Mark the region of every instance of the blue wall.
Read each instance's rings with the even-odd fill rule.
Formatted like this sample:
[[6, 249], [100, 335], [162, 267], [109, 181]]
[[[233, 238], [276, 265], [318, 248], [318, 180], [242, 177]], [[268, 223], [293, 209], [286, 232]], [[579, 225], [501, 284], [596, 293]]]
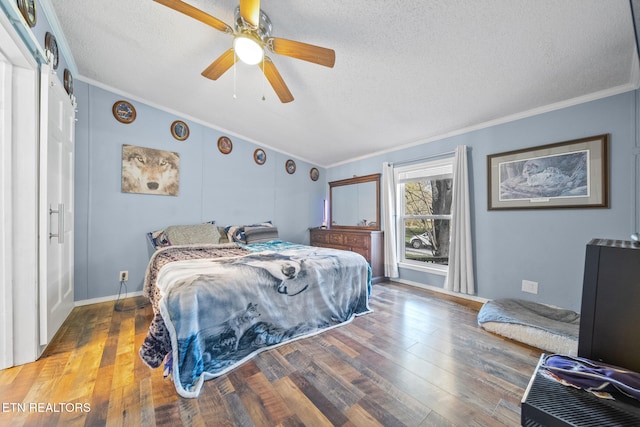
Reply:
[[[313, 165], [296, 159], [297, 171], [290, 175], [285, 170], [286, 155], [231, 136], [233, 151], [225, 156], [217, 150], [217, 141], [222, 133], [132, 100], [138, 115], [132, 124], [121, 124], [112, 116], [112, 106], [121, 96], [76, 80], [75, 88], [78, 104], [76, 133], [75, 242], [75, 301], [115, 295], [119, 290], [118, 273], [122, 270], [129, 270], [128, 291], [141, 291], [147, 263], [151, 252], [145, 233], [174, 224], [194, 224], [214, 219], [218, 225], [247, 224], [271, 220], [278, 227], [280, 238], [294, 242], [309, 243], [308, 227], [321, 225], [326, 183], [326, 171], [320, 167], [320, 180], [313, 182], [308, 173]], [[178, 197], [121, 193], [121, 152], [123, 143], [177, 152], [180, 156], [180, 188]], [[184, 120], [190, 128], [190, 137], [185, 141], [178, 141], [170, 134], [170, 125], [175, 120]], [[267, 163], [258, 166], [252, 158], [255, 148], [263, 148], [267, 155]]]
[[[283, 167], [288, 156], [265, 148], [268, 162], [261, 166], [254, 164], [252, 154], [258, 146], [233, 137], [233, 152], [225, 157], [217, 149], [218, 131], [185, 120], [191, 129], [190, 137], [181, 143], [170, 136], [169, 125], [179, 117], [134, 101], [138, 116], [132, 124], [121, 124], [112, 117], [111, 107], [120, 96], [76, 80], [75, 92], [78, 98], [78, 119], [76, 131], [76, 180], [75, 299], [80, 300], [115, 295], [118, 290], [117, 274], [121, 269], [130, 271], [129, 291], [140, 290], [150, 252], [144, 233], [172, 224], [187, 224], [215, 220], [219, 225], [242, 224], [271, 219], [278, 226], [282, 239], [308, 244], [308, 228], [320, 224], [328, 181], [380, 172], [383, 161], [400, 162], [452, 150], [462, 143], [470, 147], [473, 231], [477, 295], [484, 298], [517, 297], [553, 304], [576, 310], [580, 307], [585, 244], [596, 237], [626, 239], [634, 230], [634, 162], [636, 126], [636, 92], [631, 92], [341, 165], [323, 170], [317, 183], [309, 180], [309, 169], [314, 166], [296, 159], [297, 173], [288, 175]], [[486, 155], [499, 152], [580, 138], [602, 133], [610, 133], [610, 169], [611, 207], [607, 209], [487, 211]], [[129, 194], [120, 191], [122, 143], [180, 152], [181, 160], [180, 193], [178, 197]], [[401, 269], [401, 279], [441, 287], [443, 277]], [[522, 279], [539, 282], [539, 294], [521, 293]]]
[[[484, 298], [515, 297], [552, 304], [576, 310], [580, 309], [584, 263], [585, 245], [593, 238], [629, 239], [630, 234], [636, 230], [634, 222], [634, 158], [636, 139], [636, 91], [622, 94], [495, 126], [330, 168], [327, 172], [328, 181], [381, 172], [383, 161], [399, 162], [453, 150], [462, 143], [470, 148], [469, 157], [472, 197], [472, 221], [477, 295]], [[610, 134], [610, 209], [487, 211], [487, 180], [486, 157], [490, 154], [581, 138], [606, 133]], [[442, 277], [401, 269], [401, 279], [442, 287]], [[523, 279], [539, 282], [539, 293], [535, 295], [521, 292], [521, 283]]]

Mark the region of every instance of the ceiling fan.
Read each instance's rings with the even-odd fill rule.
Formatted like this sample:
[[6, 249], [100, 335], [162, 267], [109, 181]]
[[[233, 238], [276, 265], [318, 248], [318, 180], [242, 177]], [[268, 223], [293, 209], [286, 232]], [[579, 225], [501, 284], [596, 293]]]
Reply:
[[233, 46], [214, 61], [200, 74], [207, 78], [216, 80], [226, 72], [235, 62], [235, 55], [244, 62], [252, 65], [259, 64], [265, 76], [281, 101], [285, 103], [293, 101], [292, 95], [274, 64], [269, 57], [265, 55], [265, 48], [274, 53], [314, 63], [332, 68], [335, 62], [335, 54], [334, 50], [286, 39], [271, 37], [272, 24], [269, 18], [260, 8], [260, 0], [241, 0], [235, 12], [234, 29], [222, 21], [180, 0], [153, 0], [159, 3], [202, 22], [222, 32], [233, 35], [234, 39]]

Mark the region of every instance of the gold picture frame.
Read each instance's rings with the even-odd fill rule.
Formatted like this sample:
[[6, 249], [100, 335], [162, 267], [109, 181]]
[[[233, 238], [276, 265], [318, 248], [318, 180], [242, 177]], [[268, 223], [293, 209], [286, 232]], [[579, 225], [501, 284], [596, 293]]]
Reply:
[[218, 140], [217, 145], [218, 149], [221, 153], [226, 155], [230, 153], [232, 151], [233, 147], [232, 141], [228, 137], [224, 136], [221, 136]]
[[46, 32], [45, 37], [45, 50], [51, 53], [52, 57], [52, 69], [57, 70], [59, 63], [59, 50], [56, 38], [51, 32]]
[[67, 69], [65, 69], [63, 74], [64, 86], [65, 89], [68, 94], [69, 95], [73, 95], [73, 77], [71, 72]]
[[17, 3], [20, 12], [30, 28], [35, 27], [37, 20], [37, 12], [35, 0], [18, 0]]
[[294, 160], [290, 159], [288, 159], [285, 163], [285, 168], [288, 174], [294, 174], [296, 170], [296, 164]]
[[180, 120], [175, 120], [171, 125], [171, 133], [174, 138], [180, 141], [184, 141], [189, 137], [190, 131], [188, 126], [185, 122]]
[[120, 122], [126, 124], [132, 123], [136, 118], [137, 115], [135, 107], [127, 101], [123, 100], [119, 100], [114, 103], [112, 108], [112, 112], [115, 118]]
[[254, 160], [258, 165], [262, 165], [266, 163], [267, 156], [264, 150], [262, 149], [256, 149], [253, 154]]

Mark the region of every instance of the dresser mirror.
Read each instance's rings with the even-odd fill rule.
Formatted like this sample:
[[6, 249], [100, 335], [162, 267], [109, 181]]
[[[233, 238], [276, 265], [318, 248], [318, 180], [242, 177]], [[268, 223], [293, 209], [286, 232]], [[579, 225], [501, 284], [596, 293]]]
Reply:
[[380, 230], [380, 174], [369, 175], [329, 182], [330, 190], [330, 228], [347, 229]]

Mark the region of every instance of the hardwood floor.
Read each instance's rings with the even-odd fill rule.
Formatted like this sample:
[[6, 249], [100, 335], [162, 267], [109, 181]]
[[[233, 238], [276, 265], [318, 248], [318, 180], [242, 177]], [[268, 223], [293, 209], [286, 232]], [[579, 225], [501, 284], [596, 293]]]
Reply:
[[[161, 369], [151, 370], [140, 359], [137, 352], [145, 336], [152, 314], [150, 306], [126, 312], [113, 311], [113, 302], [75, 308], [42, 358], [36, 362], [0, 371], [0, 425], [125, 426], [183, 425], [188, 426], [302, 426], [520, 426], [520, 401], [541, 351], [487, 333], [476, 325], [477, 308], [473, 304], [460, 304], [437, 294], [395, 283], [383, 283], [374, 286], [370, 305], [374, 312], [357, 318], [350, 324], [264, 352], [228, 374], [206, 382], [198, 399], [185, 399], [178, 396], [171, 381], [163, 378]], [[143, 300], [127, 299], [124, 304], [131, 308]]]

